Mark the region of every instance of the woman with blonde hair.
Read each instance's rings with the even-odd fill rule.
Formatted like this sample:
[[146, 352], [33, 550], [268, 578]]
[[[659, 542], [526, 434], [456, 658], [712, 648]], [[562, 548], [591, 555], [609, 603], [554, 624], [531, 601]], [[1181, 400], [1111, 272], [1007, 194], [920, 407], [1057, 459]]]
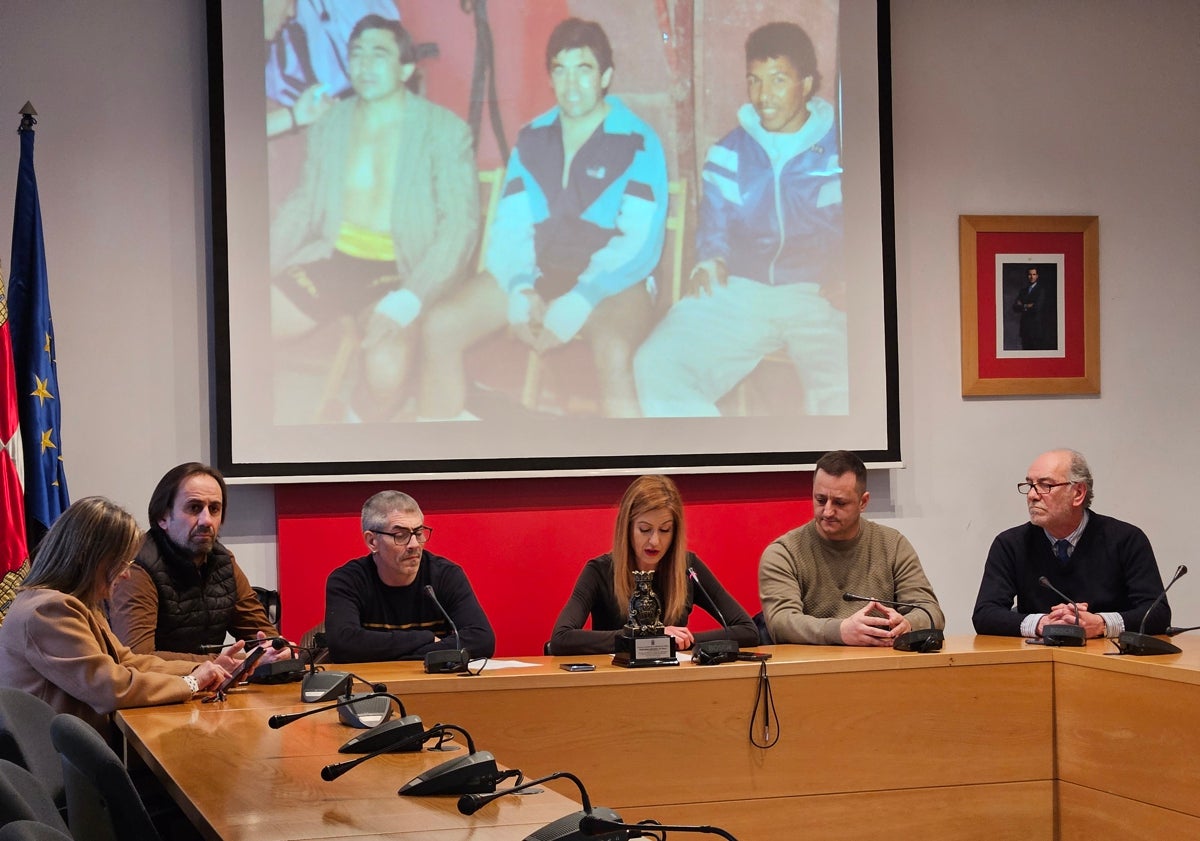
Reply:
[[[758, 645], [757, 629], [749, 615], [727, 591], [699, 557], [687, 550], [683, 502], [674, 483], [665, 476], [641, 476], [630, 485], [622, 499], [615, 524], [612, 551], [587, 562], [568, 601], [558, 617], [550, 643], [550, 652], [555, 655], [614, 653], [617, 637], [628, 619], [629, 603], [634, 587], [633, 570], [654, 571], [653, 587], [661, 602], [664, 632], [675, 640], [678, 649], [685, 650], [704, 640], [732, 638], [741, 646]], [[697, 603], [716, 619], [729, 627], [694, 634], [687, 626], [693, 605]], [[703, 589], [695, 588], [689, 574], [693, 569]], [[591, 629], [583, 628], [590, 614]]]
[[102, 608], [116, 581], [126, 575], [143, 536], [131, 514], [104, 497], [87, 497], [72, 504], [51, 527], [31, 557], [31, 569], [0, 628], [0, 685], [21, 689], [45, 700], [57, 711], [73, 713], [93, 725], [102, 735], [111, 736], [109, 716], [115, 709], [183, 702], [201, 690], [217, 686], [228, 674], [217, 662], [168, 661], [151, 655], [135, 655], [114, 636]]

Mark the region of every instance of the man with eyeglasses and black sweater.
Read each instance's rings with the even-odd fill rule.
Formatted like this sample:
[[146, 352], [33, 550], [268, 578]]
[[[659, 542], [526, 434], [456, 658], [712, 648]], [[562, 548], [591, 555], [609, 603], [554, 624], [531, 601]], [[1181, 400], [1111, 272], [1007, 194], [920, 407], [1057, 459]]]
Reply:
[[[361, 522], [364, 540], [371, 553], [336, 568], [327, 579], [325, 633], [331, 657], [335, 662], [367, 662], [393, 660], [420, 660], [430, 651], [466, 649], [474, 659], [495, 654], [495, 634], [461, 566], [424, 548], [433, 530], [424, 524], [424, 516], [413, 497], [397, 491], [383, 491], [369, 498], [363, 506]], [[425, 588], [430, 587], [457, 627], [457, 636]]]
[[[1165, 599], [1147, 618], [1146, 611], [1163, 592], [1163, 583], [1150, 542], [1138, 527], [1091, 511], [1093, 478], [1083, 454], [1066, 449], [1044, 452], [1033, 463], [1018, 490], [1026, 496], [1030, 522], [1000, 533], [991, 545], [973, 615], [976, 633], [1039, 638], [1046, 624], [1075, 624], [1078, 607], [1078, 622], [1089, 638], [1116, 638], [1125, 630], [1139, 630], [1145, 617], [1145, 633], [1162, 634], [1170, 623], [1171, 611]], [[1039, 582], [1043, 577], [1076, 603], [1070, 603]]]

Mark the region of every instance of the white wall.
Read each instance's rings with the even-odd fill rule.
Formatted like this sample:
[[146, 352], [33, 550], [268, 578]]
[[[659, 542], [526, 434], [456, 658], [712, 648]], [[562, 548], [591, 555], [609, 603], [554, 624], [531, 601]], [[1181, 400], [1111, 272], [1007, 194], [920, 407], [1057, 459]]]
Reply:
[[[872, 479], [874, 516], [902, 529], [917, 547], [947, 612], [950, 632], [970, 632], [969, 616], [986, 550], [995, 532], [1022, 521], [1025, 507], [1014, 486], [1039, 450], [1067, 444], [1087, 453], [1097, 477], [1097, 509], [1140, 524], [1152, 538], [1164, 571], [1189, 561], [1187, 481], [1200, 473], [1200, 448], [1191, 440], [1200, 403], [1192, 373], [1200, 352], [1196, 323], [1200, 258], [1200, 4], [1194, 0], [971, 0], [893, 0], [893, 63], [902, 435], [906, 469]], [[207, 312], [206, 64], [203, 3], [153, 0], [8, 0], [0, 12], [0, 115], [0, 196], [0, 251], [6, 264], [18, 152], [16, 111], [29, 98], [39, 110], [37, 157], [64, 405], [63, 441], [72, 498], [104, 492], [142, 516], [152, 485], [166, 468], [182, 460], [211, 460]], [[1098, 214], [1100, 221], [1102, 396], [1095, 398], [963, 399], [960, 395], [957, 230], [958, 214]], [[272, 489], [236, 487], [223, 537], [237, 550], [252, 580], [269, 585], [276, 580]], [[1171, 596], [1179, 622], [1200, 623], [1200, 577], [1182, 580]]]

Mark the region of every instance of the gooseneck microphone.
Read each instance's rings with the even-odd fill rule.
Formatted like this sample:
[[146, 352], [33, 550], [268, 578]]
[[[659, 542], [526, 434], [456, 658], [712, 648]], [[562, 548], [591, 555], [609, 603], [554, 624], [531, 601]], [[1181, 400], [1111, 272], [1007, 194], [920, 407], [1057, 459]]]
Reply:
[[440, 603], [432, 586], [426, 584], [423, 591], [433, 603], [452, 629], [458, 648], [451, 650], [438, 650], [427, 652], [424, 657], [424, 669], [426, 673], [459, 673], [467, 671], [470, 658], [469, 654], [462, 646], [462, 641], [455, 623], [449, 614]]
[[1040, 585], [1052, 591], [1073, 607], [1076, 621], [1075, 625], [1063, 624], [1047, 624], [1042, 627], [1042, 641], [1044, 645], [1056, 647], [1083, 647], [1086, 643], [1086, 631], [1080, 623], [1077, 601], [1069, 597], [1057, 588], [1044, 575], [1038, 578]]
[[623, 831], [638, 831], [639, 835], [644, 832], [676, 832], [718, 835], [730, 841], [738, 841], [735, 836], [722, 828], [706, 825], [669, 825], [651, 821], [634, 824], [623, 823], [616, 820], [608, 820], [595, 815], [587, 815], [579, 820], [579, 832], [585, 837], [595, 837], [628, 838], [628, 835], [620, 836], [608, 834]]
[[[276, 650], [280, 650], [291, 645], [284, 637], [268, 637], [261, 639], [251, 639], [245, 641], [244, 651], [248, 652], [255, 647], [264, 646], [269, 646]], [[235, 643], [219, 643], [221, 644], [202, 645], [198, 647], [198, 653], [219, 653]]]
[[278, 729], [304, 717], [353, 704], [368, 698], [383, 697], [393, 700], [397, 703], [402, 717], [406, 715], [405, 707], [399, 697], [386, 692], [373, 692], [368, 695], [352, 696], [344, 698], [335, 703], [307, 710], [299, 713], [281, 714], [272, 715], [268, 720], [268, 726], [272, 729]]
[[[1167, 592], [1176, 581], [1188, 572], [1186, 565], [1179, 565], [1174, 575], [1163, 590], [1146, 611], [1137, 632], [1125, 631], [1120, 634], [1117, 641], [1119, 653], [1140, 656], [1181, 653], [1182, 649], [1175, 645], [1145, 633], [1147, 620], [1150, 614], [1165, 598]], [[1172, 636], [1172, 628], [1167, 628], [1167, 635]], [[1178, 632], [1182, 629], [1174, 629]]]
[[1195, 626], [1184, 627], [1170, 626], [1166, 629], [1166, 635], [1172, 637], [1179, 634], [1200, 629], [1200, 625]]
[[[738, 660], [739, 646], [735, 639], [728, 638], [715, 640], [709, 640], [697, 643], [694, 648], [693, 661], [700, 665], [711, 665]], [[686, 573], [700, 593], [704, 596], [712, 610], [712, 614], [720, 622], [726, 633], [730, 633], [729, 625], [716, 602], [708, 592], [701, 582], [694, 568], [689, 566]]]
[[[519, 792], [554, 779], [570, 779], [579, 790], [582, 803], [582, 810], [571, 813], [544, 826], [527, 837], [526, 841], [533, 839], [548, 841], [580, 841], [587, 836], [580, 831], [580, 821], [590, 815], [619, 823], [622, 818], [614, 811], [605, 807], [593, 807], [582, 781], [575, 775], [563, 770], [490, 794], [463, 794], [458, 801], [458, 810], [465, 815], [471, 815], [498, 798]], [[628, 832], [618, 831], [604, 836], [612, 841], [629, 839]]]
[[[435, 737], [446, 738], [450, 731], [461, 733], [467, 741], [468, 755], [451, 759], [425, 771], [401, 787], [397, 794], [409, 796], [452, 795], [494, 792], [497, 782], [509, 776], [498, 769], [494, 756], [488, 751], [476, 751], [473, 740], [467, 731], [453, 724], [436, 724], [428, 729], [401, 740], [390, 747], [390, 751], [397, 751], [412, 743], [421, 744]], [[358, 765], [388, 751], [384, 748], [356, 759], [325, 766], [320, 772], [324, 781], [333, 781]]]
[[[420, 749], [419, 741], [398, 748], [397, 744], [408, 737], [423, 732], [422, 720], [416, 715], [408, 716], [400, 697], [385, 691], [343, 698], [336, 703], [298, 713], [273, 715], [268, 720], [268, 727], [278, 729], [306, 716], [338, 708], [342, 723], [368, 731], [349, 740], [338, 749], [342, 753], [371, 753], [379, 750], [383, 752], [416, 751]], [[402, 717], [391, 721], [391, 701], [395, 701]], [[377, 698], [383, 699], [386, 709], [381, 711], [370, 702]]]
[[931, 612], [920, 603], [896, 601], [846, 592], [842, 597], [845, 602], [876, 602], [894, 608], [906, 608], [919, 610], [925, 613], [929, 620], [931, 628], [910, 631], [896, 637], [893, 642], [893, 649], [900, 651], [912, 651], [920, 653], [933, 653], [941, 650], [944, 642], [944, 631], [933, 626], [935, 625]]

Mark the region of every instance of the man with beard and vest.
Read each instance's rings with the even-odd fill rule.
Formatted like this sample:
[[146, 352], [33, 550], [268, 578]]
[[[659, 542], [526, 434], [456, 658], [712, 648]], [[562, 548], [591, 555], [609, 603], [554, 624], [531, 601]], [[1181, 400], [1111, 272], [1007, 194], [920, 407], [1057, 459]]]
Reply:
[[[223, 476], [213, 468], [196, 462], [178, 465], [164, 475], [153, 492], [148, 508], [150, 529], [126, 577], [118, 582], [108, 603], [109, 623], [119, 639], [136, 653], [157, 655], [161, 658], [200, 661], [211, 659], [204, 648], [221, 645], [230, 634], [238, 641], [217, 657], [227, 668], [235, 665], [245, 640], [280, 636], [231, 552], [217, 540], [225, 509], [227, 492]], [[289, 649], [268, 650], [261, 663], [291, 655]]]

